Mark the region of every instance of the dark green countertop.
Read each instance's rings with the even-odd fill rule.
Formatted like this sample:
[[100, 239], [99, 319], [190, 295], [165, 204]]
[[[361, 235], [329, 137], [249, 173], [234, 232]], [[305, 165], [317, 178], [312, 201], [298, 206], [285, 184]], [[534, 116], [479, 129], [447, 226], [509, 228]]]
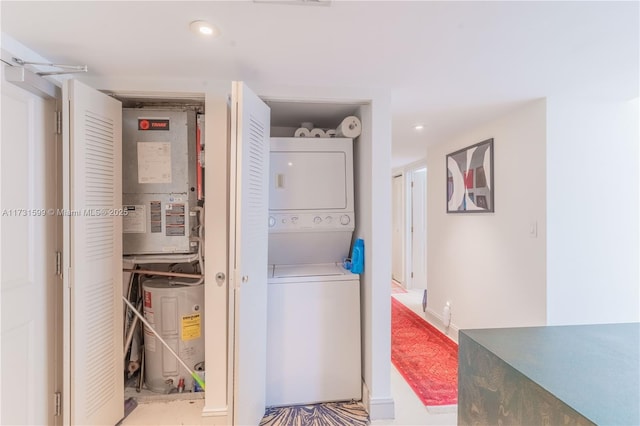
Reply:
[[586, 325], [464, 330], [459, 331], [496, 355], [512, 367], [539, 385], [592, 422], [601, 425], [640, 425], [640, 323]]

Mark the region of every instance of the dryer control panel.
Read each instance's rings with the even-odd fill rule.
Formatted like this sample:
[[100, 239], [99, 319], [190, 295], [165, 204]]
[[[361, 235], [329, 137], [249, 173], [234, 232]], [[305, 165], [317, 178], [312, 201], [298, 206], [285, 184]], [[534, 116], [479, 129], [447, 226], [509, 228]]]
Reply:
[[307, 231], [326, 231], [335, 230], [346, 231], [354, 229], [354, 213], [320, 212], [313, 212], [311, 213], [271, 213], [268, 220], [269, 230], [270, 233], [281, 232]]

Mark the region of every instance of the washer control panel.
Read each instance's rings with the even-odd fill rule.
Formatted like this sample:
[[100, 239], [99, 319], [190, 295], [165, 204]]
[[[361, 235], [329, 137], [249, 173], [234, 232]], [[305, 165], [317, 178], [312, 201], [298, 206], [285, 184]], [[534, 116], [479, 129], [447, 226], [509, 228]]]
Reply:
[[331, 229], [342, 230], [354, 229], [354, 213], [326, 213], [316, 212], [314, 213], [270, 213], [268, 220], [269, 232], [280, 231], [317, 230], [327, 230]]

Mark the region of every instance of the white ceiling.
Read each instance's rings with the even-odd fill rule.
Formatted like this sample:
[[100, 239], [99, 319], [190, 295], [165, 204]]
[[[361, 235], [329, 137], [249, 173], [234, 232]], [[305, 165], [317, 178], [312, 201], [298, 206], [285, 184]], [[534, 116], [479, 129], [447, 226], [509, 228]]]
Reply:
[[[535, 98], [558, 95], [617, 100], [637, 97], [639, 88], [639, 2], [519, 2], [335, 1], [325, 6], [240, 1], [226, 2], [199, 1], [83, 2], [1, 2], [1, 30], [53, 62], [89, 65], [91, 76], [145, 77], [243, 80], [259, 84], [382, 88], [391, 92], [393, 117], [393, 166], [400, 166], [424, 157], [427, 145], [439, 142]], [[219, 27], [222, 36], [213, 40], [201, 40], [188, 30], [190, 21], [205, 19]], [[419, 134], [411, 128], [416, 122], [426, 126]]]

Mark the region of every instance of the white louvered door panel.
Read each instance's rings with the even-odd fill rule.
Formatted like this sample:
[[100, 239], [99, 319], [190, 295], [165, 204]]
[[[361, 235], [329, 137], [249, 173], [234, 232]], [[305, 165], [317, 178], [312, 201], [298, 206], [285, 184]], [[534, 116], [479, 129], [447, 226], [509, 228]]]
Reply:
[[122, 349], [122, 249], [121, 184], [121, 137], [122, 115], [120, 102], [74, 80], [66, 81], [63, 92], [64, 113], [64, 145], [63, 150], [64, 190], [63, 203], [66, 210], [64, 221], [65, 264], [64, 331], [64, 423], [74, 425], [115, 424], [122, 419], [124, 411]]
[[232, 91], [231, 138], [231, 169], [232, 195], [230, 221], [232, 253], [230, 269], [233, 273], [231, 284], [235, 290], [234, 369], [234, 390], [233, 425], [258, 425], [263, 416], [265, 409], [266, 366], [267, 272], [268, 228], [268, 188], [270, 121], [270, 108], [240, 82], [234, 82]]

